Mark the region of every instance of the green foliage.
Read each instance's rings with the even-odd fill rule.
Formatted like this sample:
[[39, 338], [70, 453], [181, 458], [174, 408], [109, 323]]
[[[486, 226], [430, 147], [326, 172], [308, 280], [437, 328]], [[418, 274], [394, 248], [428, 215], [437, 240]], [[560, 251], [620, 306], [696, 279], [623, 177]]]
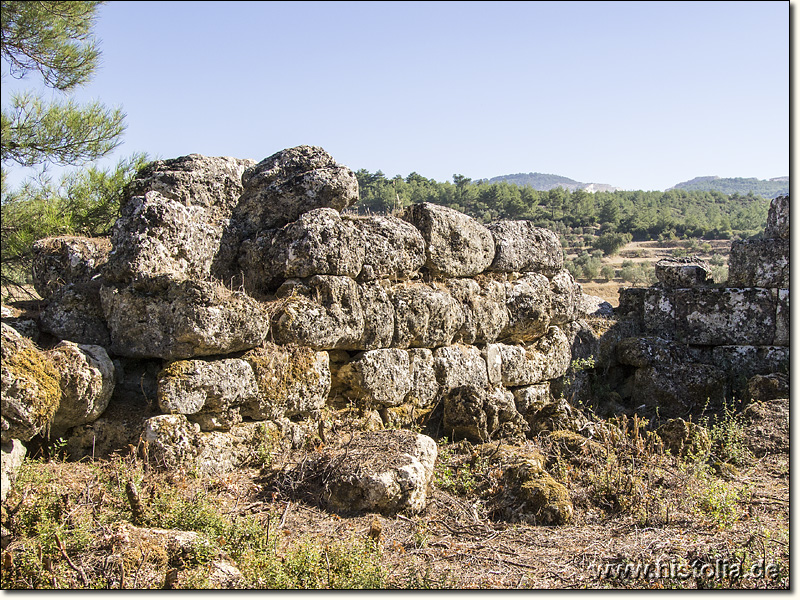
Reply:
[[698, 177], [689, 181], [676, 184], [675, 189], [695, 191], [716, 191], [730, 195], [737, 194], [762, 196], [770, 199], [779, 195], [789, 195], [789, 177], [780, 177], [768, 180], [760, 180], [756, 178], [730, 178], [708, 177]]
[[453, 176], [454, 183], [436, 181], [414, 173], [405, 178], [398, 175], [389, 180], [382, 172], [370, 173], [363, 169], [356, 173], [360, 188], [361, 200], [356, 208], [362, 212], [389, 213], [414, 203], [429, 202], [460, 210], [484, 223], [505, 219], [525, 219], [552, 230], [563, 236], [572, 233], [585, 233], [582, 229], [599, 225], [607, 236], [601, 243], [615, 241], [615, 235], [630, 235], [633, 240], [657, 239], [667, 230], [671, 237], [692, 238], [729, 238], [737, 235], [748, 237], [757, 233], [765, 227], [769, 202], [761, 196], [735, 194], [730, 196], [714, 191], [690, 191], [673, 189], [665, 192], [623, 191], [590, 193], [581, 189], [570, 190], [563, 187], [553, 187], [547, 191], [509, 181], [485, 180], [473, 181], [462, 175]]
[[621, 266], [620, 276], [623, 280], [639, 286], [647, 286], [653, 284], [656, 280], [654, 266], [645, 262], [635, 262], [626, 259]]
[[624, 246], [632, 240], [632, 236], [630, 233], [608, 232], [595, 238], [592, 242], [592, 247], [601, 251], [607, 256], [611, 256], [615, 254]]
[[92, 237], [107, 235], [118, 215], [124, 188], [147, 161], [146, 155], [138, 154], [120, 161], [114, 168], [99, 169], [94, 166], [64, 175], [58, 184], [53, 184], [48, 178], [38, 181], [27, 181], [18, 190], [9, 191], [5, 184], [5, 171], [3, 175], [2, 200], [2, 237], [0, 241], [0, 275], [3, 285], [15, 284], [22, 285], [29, 282], [32, 247], [35, 241], [47, 237], [59, 235], [78, 235]]

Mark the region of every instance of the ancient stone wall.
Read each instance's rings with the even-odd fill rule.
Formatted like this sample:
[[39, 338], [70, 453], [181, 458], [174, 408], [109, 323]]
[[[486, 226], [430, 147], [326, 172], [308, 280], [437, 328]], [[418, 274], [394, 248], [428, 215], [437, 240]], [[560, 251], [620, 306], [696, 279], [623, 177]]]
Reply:
[[[345, 210], [359, 199], [356, 176], [321, 149], [305, 146], [280, 152], [260, 162], [195, 155], [152, 163], [131, 183], [109, 241], [69, 237], [37, 242], [34, 269], [35, 288], [48, 301], [37, 325], [48, 335], [72, 344], [60, 352], [106, 357], [95, 385], [99, 399], [83, 398], [76, 408], [63, 403], [58, 415], [80, 413], [80, 418], [59, 421], [73, 455], [96, 453], [145, 440], [162, 461], [177, 463], [205, 454], [217, 456], [216, 468], [233, 468], [236, 457], [219, 460], [221, 435], [252, 439], [255, 424], [278, 423], [282, 435], [291, 437], [299, 421], [318, 419], [323, 407], [352, 407], [375, 426], [410, 427], [436, 418], [439, 435], [481, 441], [534, 435], [538, 410], [552, 401], [550, 384], [564, 375], [572, 361], [572, 329], [585, 312], [581, 288], [564, 268], [560, 242], [555, 234], [522, 221], [499, 222], [486, 227], [464, 214], [434, 204], [416, 204], [393, 216], [358, 216]], [[21, 428], [4, 422], [4, 439], [31, 438], [14, 433]]]
[[628, 392], [633, 404], [669, 411], [671, 405], [675, 414], [696, 412], [706, 406], [714, 410], [726, 396], [741, 398], [746, 394], [747, 380], [754, 376], [789, 371], [789, 197], [778, 197], [772, 201], [764, 234], [761, 238], [733, 242], [729, 262], [729, 277], [725, 286], [713, 285], [708, 264], [695, 258], [661, 260], [656, 265], [657, 284], [649, 288], [621, 289], [617, 316], [633, 325], [628, 338], [618, 343], [615, 357], [618, 363], [634, 369]]

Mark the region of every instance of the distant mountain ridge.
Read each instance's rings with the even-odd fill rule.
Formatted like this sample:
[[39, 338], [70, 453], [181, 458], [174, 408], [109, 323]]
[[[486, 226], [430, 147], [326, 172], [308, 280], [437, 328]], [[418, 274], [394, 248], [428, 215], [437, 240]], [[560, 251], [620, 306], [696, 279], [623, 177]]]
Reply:
[[763, 180], [755, 178], [722, 178], [715, 176], [700, 176], [667, 189], [680, 189], [690, 191], [717, 191], [729, 195], [736, 193], [743, 195], [750, 193], [769, 199], [789, 194], [789, 176], [784, 176]]
[[522, 173], [499, 176], [486, 180], [489, 184], [505, 182], [523, 187], [528, 186], [540, 191], [547, 191], [557, 187], [561, 187], [573, 191], [577, 189], [582, 189], [588, 192], [592, 193], [600, 191], [616, 192], [619, 188], [607, 184], [593, 183], [584, 183], [563, 176], [530, 172], [532, 173]]

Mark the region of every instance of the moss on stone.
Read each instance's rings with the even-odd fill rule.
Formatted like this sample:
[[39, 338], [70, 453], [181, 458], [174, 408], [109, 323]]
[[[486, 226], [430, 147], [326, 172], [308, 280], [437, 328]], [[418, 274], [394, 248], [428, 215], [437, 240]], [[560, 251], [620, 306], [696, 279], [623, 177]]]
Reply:
[[526, 481], [520, 485], [520, 494], [526, 506], [525, 511], [531, 514], [537, 523], [552, 525], [564, 525], [571, 521], [574, 512], [567, 488], [556, 481], [545, 471], [531, 473]]

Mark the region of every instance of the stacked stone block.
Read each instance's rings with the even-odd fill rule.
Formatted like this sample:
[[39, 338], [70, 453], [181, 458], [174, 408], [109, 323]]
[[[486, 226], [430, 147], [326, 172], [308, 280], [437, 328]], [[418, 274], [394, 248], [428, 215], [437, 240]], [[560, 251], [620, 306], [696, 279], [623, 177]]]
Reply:
[[[558, 236], [524, 221], [505, 221], [485, 227], [463, 213], [432, 204], [416, 204], [393, 216], [361, 216], [344, 211], [358, 200], [356, 175], [319, 148], [304, 146], [280, 152], [260, 162], [195, 155], [152, 163], [129, 186], [109, 242], [76, 238], [55, 239], [38, 244], [34, 277], [48, 303], [41, 321], [48, 332], [60, 339], [103, 346], [114, 360], [118, 399], [137, 386], [152, 391], [161, 414], [144, 421], [137, 434], [153, 448], [176, 446], [162, 458], [166, 461], [193, 439], [200, 455], [219, 444], [220, 433], [251, 439], [252, 422], [280, 422], [284, 435], [293, 436], [293, 421], [317, 418], [324, 405], [352, 406], [379, 414], [384, 425], [408, 426], [438, 408], [444, 435], [483, 441], [499, 437], [524, 437], [536, 412], [550, 401], [550, 382], [565, 375], [572, 356], [566, 333], [582, 315], [582, 290], [565, 268]], [[73, 439], [99, 439], [95, 422], [77, 426]], [[105, 417], [92, 413], [99, 424]]]
[[[661, 372], [652, 378], [637, 372], [638, 381], [631, 395], [650, 404], [657, 391], [669, 387], [680, 387], [681, 382], [714, 382], [714, 387], [692, 395], [682, 388], [683, 397], [694, 396], [697, 403], [705, 396], [713, 405], [720, 395], [709, 392], [717, 387], [740, 395], [742, 386], [750, 376], [778, 372], [788, 372], [789, 354], [789, 197], [778, 197], [771, 202], [767, 226], [762, 238], [733, 242], [729, 261], [729, 278], [726, 286], [715, 286], [708, 275], [708, 266], [696, 259], [670, 259], [661, 261], [655, 265], [659, 283], [650, 288], [621, 290], [619, 312], [637, 325], [640, 334], [679, 346], [687, 354], [682, 360], [662, 362], [646, 367], [622, 358], [622, 363], [639, 368], [660, 368]], [[661, 376], [662, 383], [654, 383]]]

